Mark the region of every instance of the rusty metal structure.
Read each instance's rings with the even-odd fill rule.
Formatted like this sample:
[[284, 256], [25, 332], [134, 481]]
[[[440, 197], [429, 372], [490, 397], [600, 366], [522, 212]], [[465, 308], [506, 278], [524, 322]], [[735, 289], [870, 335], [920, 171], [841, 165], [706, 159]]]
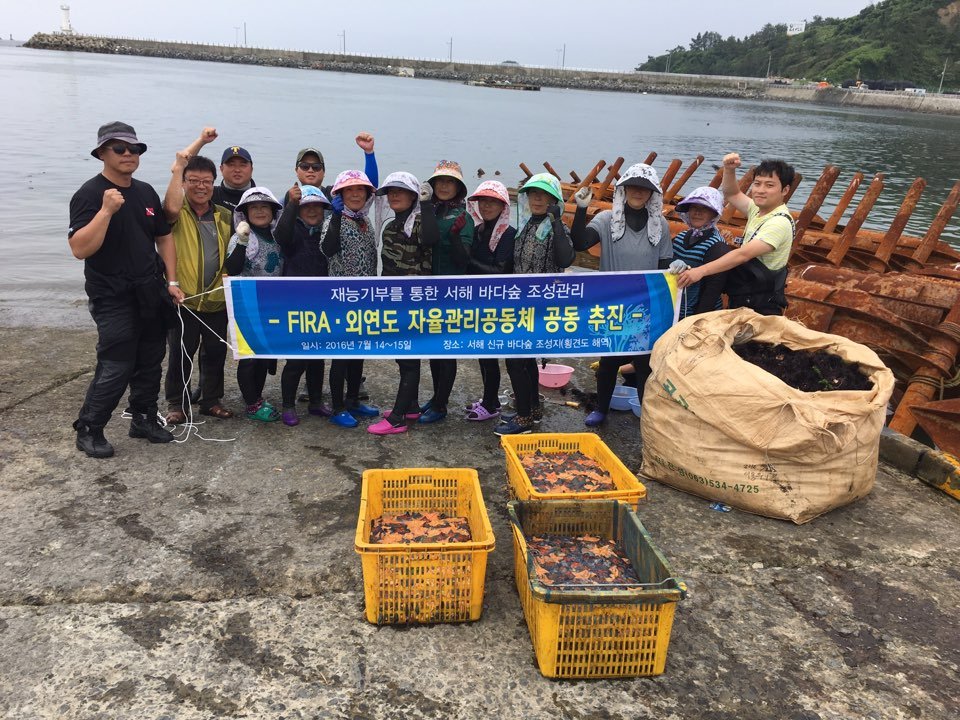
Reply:
[[[818, 214], [841, 175], [840, 168], [828, 164], [815, 183], [802, 209], [793, 212], [796, 227], [786, 291], [789, 302], [787, 316], [813, 329], [841, 335], [873, 348], [898, 378], [890, 427], [909, 436], [920, 426], [939, 448], [960, 457], [960, 252], [939, 238], [960, 204], [960, 180], [954, 186], [922, 238], [903, 234], [927, 183], [920, 177], [913, 182], [886, 232], [862, 227], [885, 187], [883, 173], [874, 176], [844, 223], [865, 178], [862, 172], [855, 172], [828, 218]], [[564, 219], [569, 225], [576, 209], [572, 194], [589, 184], [594, 194], [587, 218], [612, 207], [613, 188], [625, 159], [618, 157], [610, 166], [602, 159], [582, 177], [572, 170], [570, 183], [547, 162], [542, 165], [560, 179], [566, 198]], [[700, 154], [686, 165], [679, 159], [672, 159], [662, 174], [664, 213], [674, 235], [686, 228], [675, 209], [685, 186], [705, 160]], [[746, 219], [729, 205], [718, 220], [718, 227], [729, 242], [742, 234]], [[578, 253], [577, 265], [597, 268], [600, 248], [596, 246], [588, 253]], [[754, 175], [752, 167], [739, 180], [741, 191], [749, 194]], [[787, 194], [788, 203], [804, 178], [798, 173]], [[723, 175], [719, 168], [708, 185], [719, 188]], [[652, 151], [644, 161], [653, 165], [658, 155]], [[520, 168], [529, 179], [532, 171], [521, 162]]]

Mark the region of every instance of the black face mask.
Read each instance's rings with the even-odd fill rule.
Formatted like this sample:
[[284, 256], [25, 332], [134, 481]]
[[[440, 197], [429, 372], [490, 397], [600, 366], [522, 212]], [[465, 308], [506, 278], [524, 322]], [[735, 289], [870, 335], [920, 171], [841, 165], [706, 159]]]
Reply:
[[631, 230], [635, 232], [642, 230], [647, 224], [649, 215], [646, 207], [636, 210], [625, 204], [624, 207], [624, 212], [626, 223]]

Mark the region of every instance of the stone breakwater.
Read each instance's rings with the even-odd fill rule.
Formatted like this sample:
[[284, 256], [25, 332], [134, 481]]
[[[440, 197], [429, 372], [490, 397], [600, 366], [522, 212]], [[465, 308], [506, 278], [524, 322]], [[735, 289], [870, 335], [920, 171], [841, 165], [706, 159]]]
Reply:
[[365, 74], [398, 75], [401, 68], [411, 68], [417, 78], [456, 81], [485, 81], [523, 83], [550, 87], [642, 93], [641, 92], [737, 98], [761, 98], [763, 94], [762, 82], [757, 79], [736, 79], [707, 76], [685, 76], [650, 73], [567, 70], [506, 65], [493, 65], [350, 55], [343, 54], [167, 42], [135, 39], [53, 34], [35, 34], [24, 46], [37, 49], [128, 55], [319, 70]]
[[637, 72], [619, 72], [482, 64], [353, 55], [344, 54], [171, 42], [141, 39], [37, 33], [24, 46], [30, 48], [66, 51], [129, 55], [369, 74], [399, 75], [402, 68], [413, 70], [417, 78], [456, 81], [487, 81], [520, 83], [559, 88], [809, 103], [827, 106], [906, 111], [960, 116], [960, 96], [917, 95], [900, 92], [856, 91], [828, 88], [772, 85], [760, 78]]

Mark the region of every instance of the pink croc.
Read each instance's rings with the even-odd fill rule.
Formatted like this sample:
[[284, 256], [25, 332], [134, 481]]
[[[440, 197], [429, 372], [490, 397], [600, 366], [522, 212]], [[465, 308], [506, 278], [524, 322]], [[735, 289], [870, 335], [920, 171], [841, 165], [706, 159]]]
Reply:
[[[418, 420], [421, 416], [420, 412], [409, 412], [404, 415], [404, 418], [408, 420]], [[385, 418], [389, 417], [393, 413], [393, 409], [388, 409], [383, 412], [382, 415]]]
[[467, 412], [466, 419], [470, 421], [485, 421], [497, 418], [501, 414], [499, 409], [491, 413], [484, 407], [482, 403], [477, 403]]
[[385, 418], [378, 422], [367, 426], [367, 431], [373, 434], [380, 435], [387, 435], [403, 433], [407, 431], [407, 426], [404, 424], [398, 426], [394, 426]]

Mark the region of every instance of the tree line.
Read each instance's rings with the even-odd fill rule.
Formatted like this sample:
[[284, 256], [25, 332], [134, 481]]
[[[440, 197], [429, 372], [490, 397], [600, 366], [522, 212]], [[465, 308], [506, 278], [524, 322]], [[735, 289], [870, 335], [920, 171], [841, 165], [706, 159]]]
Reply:
[[933, 90], [938, 88], [946, 61], [943, 90], [960, 90], [960, 69], [953, 60], [960, 60], [960, 3], [943, 0], [885, 0], [868, 6], [856, 16], [842, 19], [815, 16], [807, 22], [805, 32], [788, 37], [786, 24], [767, 24], [759, 31], [741, 39], [732, 36], [725, 38], [715, 31], [701, 32], [691, 39], [688, 47], [679, 46], [659, 56], [651, 56], [635, 69], [680, 73], [766, 77], [802, 78], [838, 84], [851, 79], [905, 81]]

